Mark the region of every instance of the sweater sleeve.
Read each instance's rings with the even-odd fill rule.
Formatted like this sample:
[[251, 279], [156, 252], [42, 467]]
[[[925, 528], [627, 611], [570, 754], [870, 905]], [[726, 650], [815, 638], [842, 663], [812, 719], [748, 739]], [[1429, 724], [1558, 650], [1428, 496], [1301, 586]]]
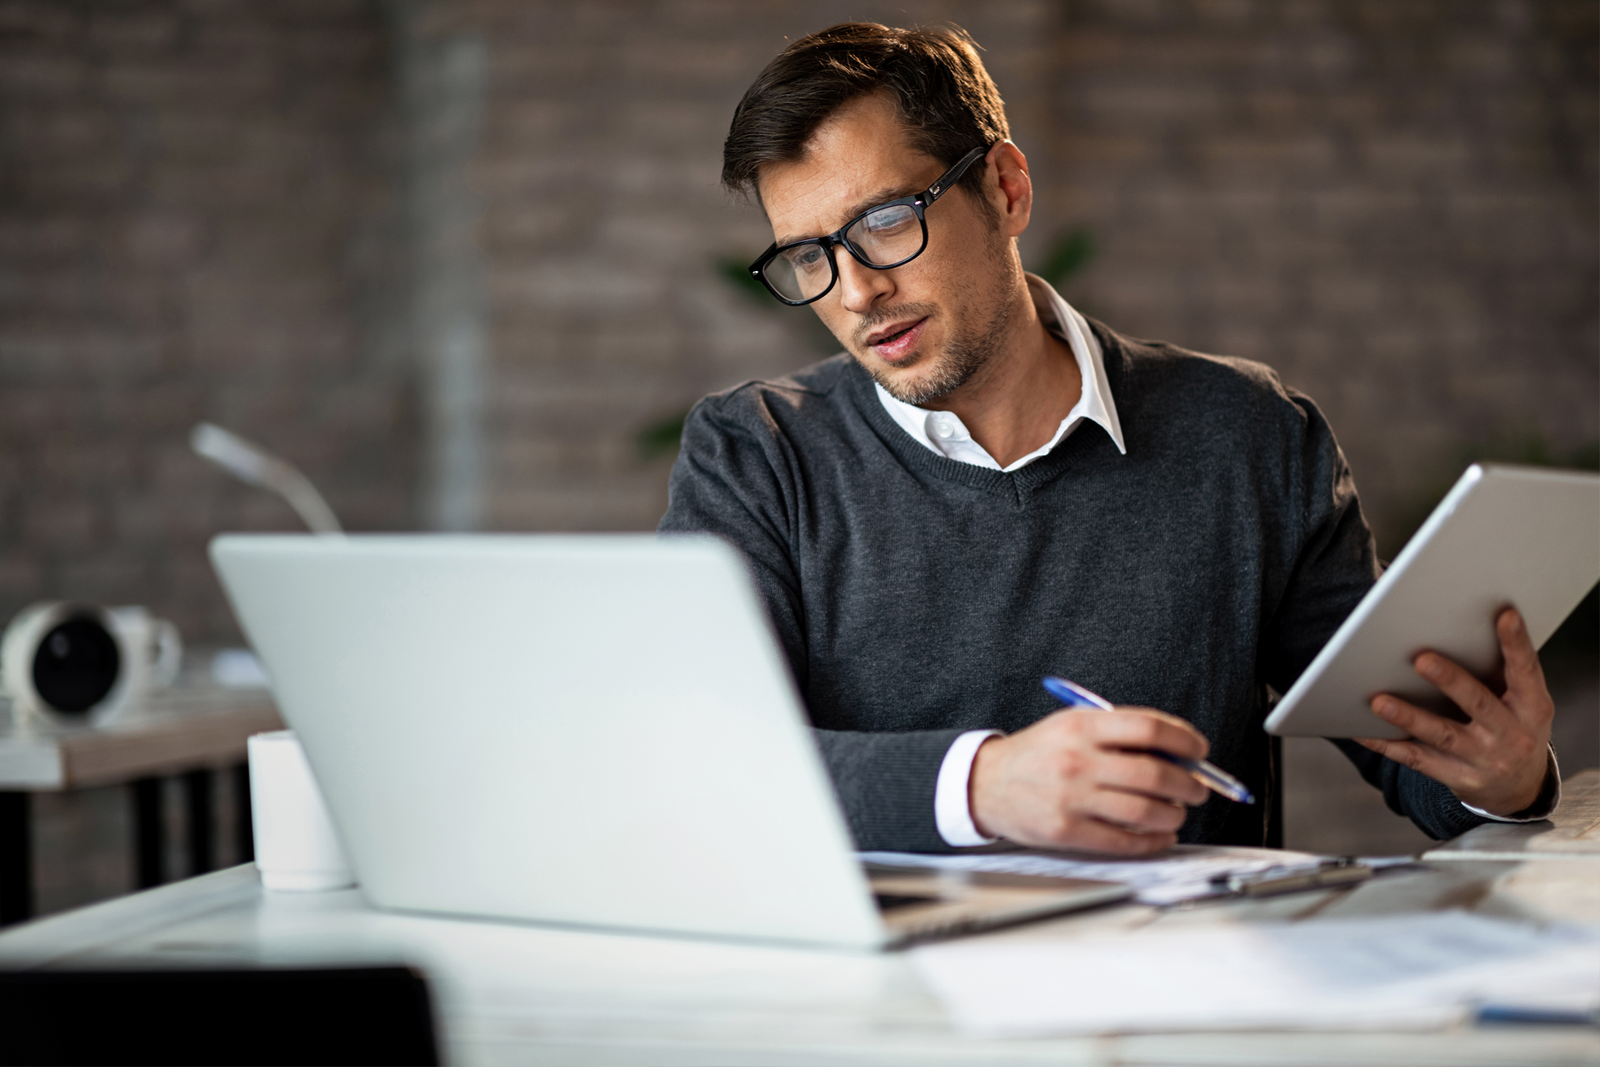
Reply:
[[[721, 410], [722, 397], [701, 400], [686, 419], [679, 455], [669, 479], [669, 506], [658, 527], [661, 532], [706, 532], [722, 537], [743, 552], [801, 694], [808, 692], [809, 679], [804, 602], [794, 546], [799, 536], [802, 474], [788, 443], [770, 420], [742, 418]], [[940, 764], [961, 729], [880, 733], [812, 729], [812, 732], [858, 849], [950, 852], [937, 830], [934, 796]]]
[[[1287, 503], [1298, 512], [1285, 518], [1291, 544], [1285, 589], [1263, 636], [1262, 677], [1279, 692], [1286, 692], [1376, 581], [1379, 571], [1372, 534], [1360, 508], [1350, 470], [1323, 416], [1309, 398], [1289, 393], [1302, 416], [1300, 441], [1291, 458]], [[1350, 741], [1334, 741], [1367, 782], [1381, 790], [1388, 806], [1436, 839], [1452, 838], [1487, 820], [1468, 811], [1445, 785]]]

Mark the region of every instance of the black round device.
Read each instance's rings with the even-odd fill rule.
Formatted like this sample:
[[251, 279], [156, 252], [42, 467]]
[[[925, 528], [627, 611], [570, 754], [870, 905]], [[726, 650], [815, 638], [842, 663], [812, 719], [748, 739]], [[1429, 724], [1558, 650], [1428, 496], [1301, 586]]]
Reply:
[[48, 631], [38, 643], [31, 670], [33, 686], [39, 697], [52, 708], [60, 712], [79, 713], [87, 711], [106, 697], [116, 682], [121, 668], [121, 657], [116, 640], [98, 618], [88, 614], [76, 614], [61, 622]]

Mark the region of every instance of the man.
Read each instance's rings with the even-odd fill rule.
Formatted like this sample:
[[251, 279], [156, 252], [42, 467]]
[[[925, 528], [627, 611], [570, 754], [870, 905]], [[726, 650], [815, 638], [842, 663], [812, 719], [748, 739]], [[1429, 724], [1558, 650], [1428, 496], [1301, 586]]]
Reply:
[[[779, 300], [813, 309], [847, 351], [781, 381], [753, 383], [704, 399], [688, 417], [661, 530], [718, 533], [746, 553], [809, 709], [818, 741], [859, 847], [937, 851], [1004, 838], [1022, 844], [1140, 855], [1183, 841], [1262, 843], [1265, 811], [1218, 798], [1150, 749], [1217, 762], [1262, 796], [1275, 787], [1263, 722], [1268, 685], [1284, 692], [1374, 581], [1379, 568], [1346, 463], [1318, 409], [1262, 365], [1128, 339], [1077, 314], [1043, 280], [1022, 273], [1016, 245], [1032, 209], [1027, 160], [1010, 139], [1000, 97], [965, 35], [845, 23], [796, 42], [764, 69], [738, 106], [725, 147], [724, 183], [758, 196], [776, 241], [752, 268]], [[1505, 692], [1495, 693], [1440, 656], [1421, 655], [1416, 666], [1472, 717], [1458, 724], [1385, 696], [1373, 708], [1415, 740], [1340, 742], [1365, 777], [1432, 836], [1452, 836], [1488, 818], [1540, 818], [1554, 805], [1557, 778], [1547, 740], [1553, 707], [1520, 617], [1508, 610], [1497, 622], [1507, 664]], [[1039, 680], [1063, 674], [1119, 704], [1117, 712], [1058, 710]]]

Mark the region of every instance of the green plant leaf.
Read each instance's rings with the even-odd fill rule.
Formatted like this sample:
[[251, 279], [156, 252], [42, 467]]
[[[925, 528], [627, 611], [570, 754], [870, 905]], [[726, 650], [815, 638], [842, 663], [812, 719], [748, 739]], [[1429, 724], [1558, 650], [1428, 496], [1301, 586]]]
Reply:
[[674, 453], [678, 450], [687, 414], [685, 410], [646, 425], [635, 436], [635, 446], [641, 461], [649, 462]]
[[767, 290], [760, 280], [750, 273], [748, 266], [742, 259], [732, 256], [722, 256], [715, 261], [716, 272], [747, 297], [768, 308], [779, 308], [783, 307]]
[[1059, 237], [1048, 253], [1043, 264], [1035, 272], [1053, 286], [1059, 287], [1063, 282], [1082, 271], [1095, 256], [1097, 249], [1093, 237], [1087, 229], [1079, 227]]

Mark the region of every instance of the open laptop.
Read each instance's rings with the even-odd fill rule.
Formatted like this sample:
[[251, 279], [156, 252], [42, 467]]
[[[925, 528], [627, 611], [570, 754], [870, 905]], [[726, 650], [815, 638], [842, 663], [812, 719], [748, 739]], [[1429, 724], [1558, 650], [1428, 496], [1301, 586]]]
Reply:
[[1125, 886], [1104, 882], [895, 869], [869, 874], [858, 861], [784, 661], [741, 556], [716, 538], [639, 535], [369, 536], [238, 535], [216, 538], [210, 552], [240, 623], [269, 670], [278, 706], [304, 746], [364, 892], [379, 907], [473, 916], [859, 947], [882, 947], [1094, 905], [1128, 896]]

